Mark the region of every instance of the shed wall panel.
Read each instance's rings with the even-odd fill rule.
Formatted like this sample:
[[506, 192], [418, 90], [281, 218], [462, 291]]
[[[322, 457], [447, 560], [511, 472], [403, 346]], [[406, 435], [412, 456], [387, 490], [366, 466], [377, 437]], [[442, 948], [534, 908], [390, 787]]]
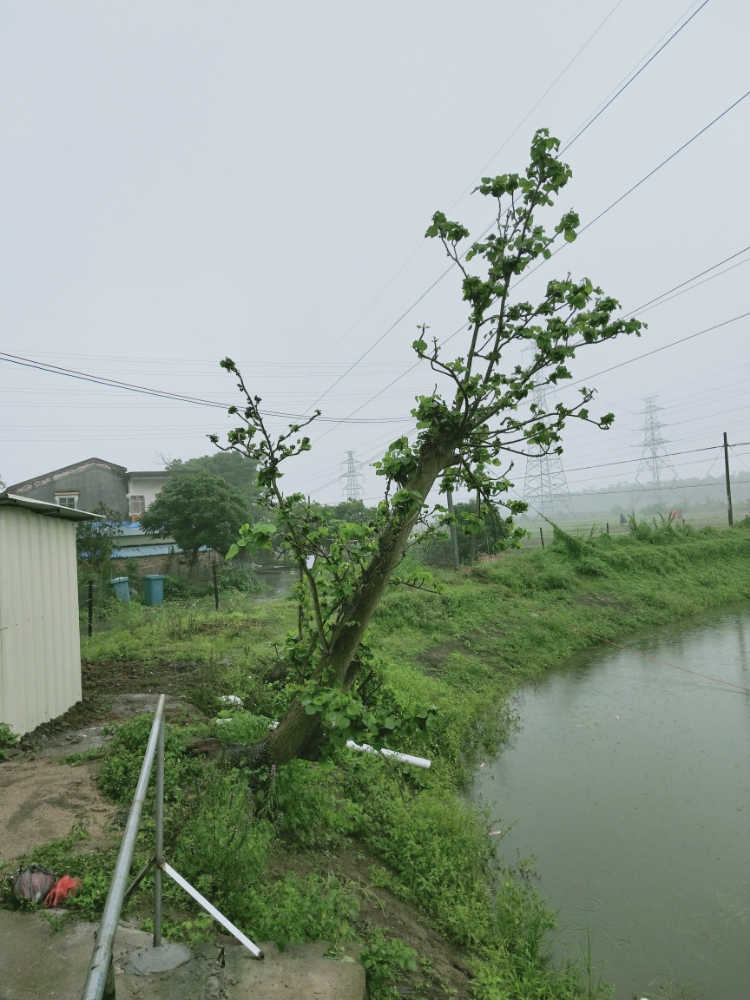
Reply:
[[75, 528], [74, 522], [40, 515], [28, 510], [0, 507], [0, 720], [8, 723], [15, 732], [22, 734], [61, 714], [81, 699], [80, 640], [79, 636]]

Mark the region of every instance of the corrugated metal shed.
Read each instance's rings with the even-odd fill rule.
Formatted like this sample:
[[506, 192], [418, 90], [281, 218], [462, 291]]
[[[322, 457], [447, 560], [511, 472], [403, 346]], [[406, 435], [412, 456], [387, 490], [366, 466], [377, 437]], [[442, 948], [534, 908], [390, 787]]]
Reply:
[[0, 721], [8, 723], [13, 731], [21, 735], [64, 712], [81, 699], [81, 676], [75, 532], [75, 521], [96, 519], [96, 515], [6, 493], [0, 493]]

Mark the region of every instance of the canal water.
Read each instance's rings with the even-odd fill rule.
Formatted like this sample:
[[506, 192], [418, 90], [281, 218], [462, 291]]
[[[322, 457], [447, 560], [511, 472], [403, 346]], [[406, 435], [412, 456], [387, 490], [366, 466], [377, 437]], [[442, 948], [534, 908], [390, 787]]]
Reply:
[[[750, 827], [748, 787], [750, 783], [750, 694], [611, 647], [599, 646], [571, 659], [564, 668], [518, 696], [519, 730], [501, 757], [480, 767], [471, 797], [489, 808], [499, 857], [510, 863], [533, 856], [538, 888], [558, 915], [559, 931], [550, 945], [555, 960], [580, 959], [590, 937], [595, 977], [614, 984], [616, 1000], [646, 997], [661, 1000], [747, 1000], [750, 996]], [[679, 666], [750, 688], [750, 613], [744, 605], [632, 636], [624, 644]]]

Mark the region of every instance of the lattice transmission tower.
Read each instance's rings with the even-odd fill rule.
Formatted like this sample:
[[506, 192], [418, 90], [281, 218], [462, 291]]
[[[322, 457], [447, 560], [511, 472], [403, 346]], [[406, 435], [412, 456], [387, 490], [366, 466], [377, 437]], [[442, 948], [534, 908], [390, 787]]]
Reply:
[[669, 470], [676, 480], [677, 474], [672, 462], [666, 451], [666, 444], [670, 443], [662, 435], [662, 426], [657, 415], [663, 408], [656, 405], [656, 396], [644, 397], [645, 409], [639, 413], [644, 416], [644, 425], [642, 429], [644, 434], [641, 456], [635, 478], [636, 483], [642, 483], [645, 476], [650, 473], [650, 479], [654, 486], [648, 489], [653, 492], [655, 501], [661, 502], [661, 485], [664, 470]]
[[[530, 506], [530, 514], [537, 513], [551, 519], [563, 511], [573, 515], [573, 508], [561, 457], [556, 454], [548, 454], [527, 459], [524, 486], [524, 499]], [[533, 401], [542, 413], [546, 410], [546, 395], [542, 386], [535, 385], [533, 392]]]
[[364, 489], [362, 482], [364, 478], [363, 474], [358, 470], [362, 465], [354, 460], [354, 451], [346, 451], [347, 459], [340, 464], [343, 472], [341, 479], [344, 483], [342, 490], [342, 496], [347, 500], [361, 499], [364, 495]]

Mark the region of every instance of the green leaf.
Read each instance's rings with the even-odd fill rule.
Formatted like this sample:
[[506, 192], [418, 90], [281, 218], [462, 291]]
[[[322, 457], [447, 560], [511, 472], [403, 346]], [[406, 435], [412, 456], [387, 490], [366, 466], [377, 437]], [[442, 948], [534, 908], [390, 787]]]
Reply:
[[235, 542], [230, 547], [225, 557], [225, 560], [229, 560], [233, 558], [237, 555], [240, 550], [239, 547]]

